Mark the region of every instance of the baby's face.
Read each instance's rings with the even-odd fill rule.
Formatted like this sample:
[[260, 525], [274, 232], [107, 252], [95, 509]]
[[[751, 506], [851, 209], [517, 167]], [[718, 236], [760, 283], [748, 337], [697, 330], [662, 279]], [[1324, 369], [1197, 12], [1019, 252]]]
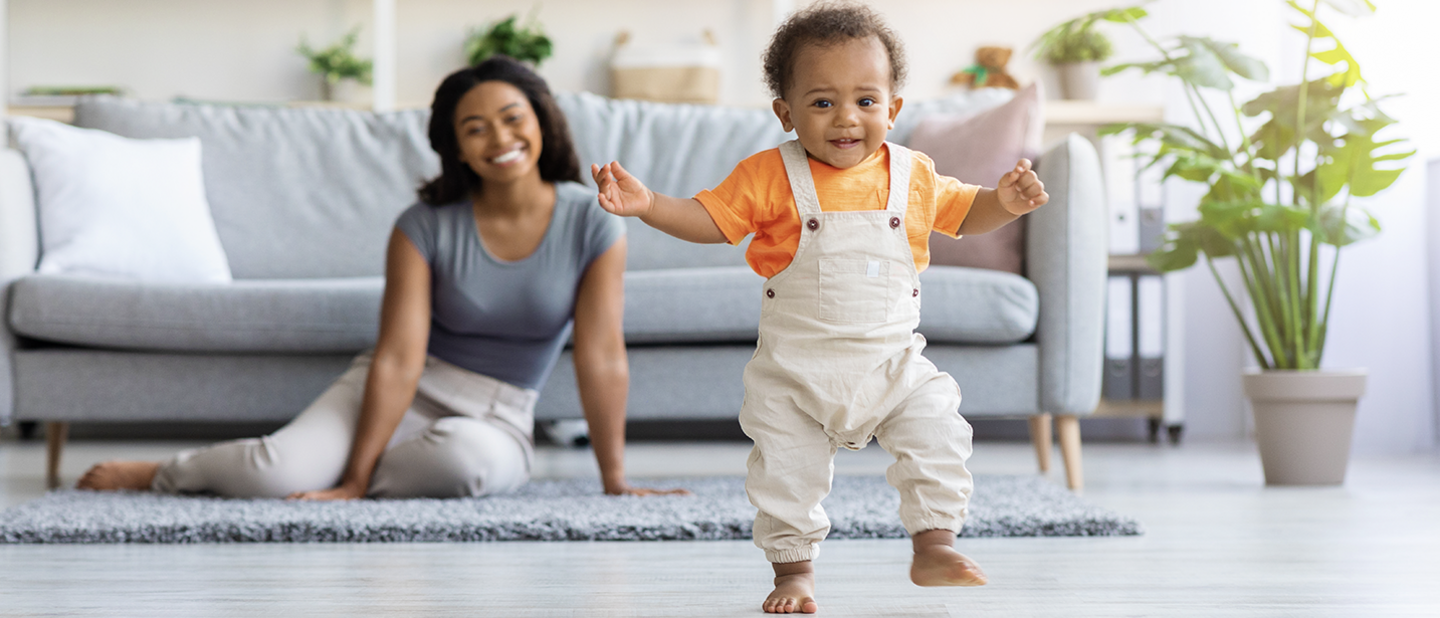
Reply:
[[902, 103], [901, 98], [893, 96], [891, 69], [887, 51], [877, 38], [871, 37], [827, 46], [809, 45], [800, 50], [795, 60], [793, 81], [784, 97], [774, 101], [774, 110], [787, 132], [793, 129], [810, 156], [837, 168], [849, 168], [865, 160], [882, 146]]

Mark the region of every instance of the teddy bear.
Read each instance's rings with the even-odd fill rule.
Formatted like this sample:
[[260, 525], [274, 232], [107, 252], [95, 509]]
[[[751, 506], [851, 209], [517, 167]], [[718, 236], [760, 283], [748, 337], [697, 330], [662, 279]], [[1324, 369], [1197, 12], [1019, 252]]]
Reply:
[[1006, 71], [1005, 67], [1012, 55], [1012, 49], [1007, 47], [988, 46], [977, 48], [974, 64], [954, 74], [951, 79], [952, 84], [968, 86], [972, 88], [1003, 88], [1016, 89], [1020, 87], [1017, 81]]

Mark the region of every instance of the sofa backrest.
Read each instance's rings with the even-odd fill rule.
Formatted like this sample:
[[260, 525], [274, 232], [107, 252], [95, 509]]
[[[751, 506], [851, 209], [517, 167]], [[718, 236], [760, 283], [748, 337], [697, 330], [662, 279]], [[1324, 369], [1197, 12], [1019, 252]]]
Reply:
[[383, 275], [385, 246], [394, 221], [405, 207], [415, 202], [415, 189], [422, 180], [438, 173], [438, 160], [429, 147], [425, 129], [429, 110], [373, 113], [349, 110], [143, 102], [116, 98], [84, 99], [76, 105], [75, 124], [135, 138], [200, 137], [207, 198], [235, 279], [273, 279]]
[[[429, 109], [377, 113], [337, 109], [161, 103], [104, 97], [84, 99], [77, 104], [75, 124], [135, 138], [200, 137], [206, 194], [235, 279], [269, 279], [383, 275], [385, 245], [397, 215], [416, 200], [415, 187], [438, 172], [438, 159], [430, 149], [426, 132]], [[685, 198], [720, 183], [742, 159], [791, 139], [770, 110], [610, 99], [589, 93], [556, 94], [575, 140], [584, 180], [590, 186], [589, 165], [617, 160], [656, 191]], [[744, 250], [727, 246], [696, 245], [676, 239], [629, 218], [629, 268], [636, 270], [744, 265]], [[889, 138], [905, 145], [919, 119], [933, 113], [973, 114], [1010, 100], [1012, 91], [989, 89], [905, 105]]]
[[[658, 103], [610, 99], [587, 93], [561, 93], [556, 99], [568, 119], [583, 168], [616, 160], [654, 191], [685, 198], [719, 184], [741, 160], [795, 137], [784, 132], [772, 111], [764, 109]], [[744, 251], [730, 246], [695, 245], [668, 236], [633, 218], [627, 221], [629, 238], [629, 269], [640, 270], [699, 266], [744, 266]], [[966, 114], [979, 112], [1010, 100], [1013, 91], [988, 89], [903, 106], [890, 139], [904, 146], [921, 117], [937, 113]]]

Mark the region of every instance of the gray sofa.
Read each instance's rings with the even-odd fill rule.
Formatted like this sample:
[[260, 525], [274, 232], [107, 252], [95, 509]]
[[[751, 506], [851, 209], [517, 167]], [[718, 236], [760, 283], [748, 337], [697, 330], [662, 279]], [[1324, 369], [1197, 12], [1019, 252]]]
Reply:
[[[201, 139], [207, 197], [236, 281], [223, 285], [176, 285], [33, 273], [39, 256], [34, 190], [22, 153], [0, 151], [0, 420], [49, 422], [52, 483], [67, 421], [283, 421], [294, 416], [344, 369], [352, 356], [375, 342], [384, 247], [395, 216], [414, 200], [413, 187], [439, 169], [425, 139], [426, 110], [374, 113], [338, 110], [153, 103], [99, 97], [78, 103], [75, 124], [137, 138], [197, 136]], [[1048, 464], [1050, 415], [1056, 415], [1071, 486], [1080, 483], [1078, 417], [1093, 412], [1099, 397], [1105, 256], [1105, 210], [1097, 157], [1088, 141], [1073, 135], [1049, 148], [1036, 164], [1052, 202], [1029, 217], [1025, 275], [936, 265], [921, 275], [925, 292], [921, 331], [930, 340], [927, 356], [960, 382], [966, 417], [1029, 417], [1044, 469]], [[632, 378], [629, 414], [632, 419], [733, 419], [743, 398], [741, 369], [754, 350], [762, 280], [746, 267], [741, 247], [687, 245], [630, 219], [625, 328]], [[618, 159], [657, 191], [684, 196], [719, 183], [740, 159], [787, 139], [769, 111], [615, 101], [587, 94], [559, 95], [584, 165]], [[555, 369], [538, 402], [538, 420], [578, 418], [582, 415], [568, 354]], [[931, 113], [977, 110], [1002, 102], [1006, 95], [982, 91], [965, 97], [907, 105], [891, 139], [906, 144], [918, 118]]]

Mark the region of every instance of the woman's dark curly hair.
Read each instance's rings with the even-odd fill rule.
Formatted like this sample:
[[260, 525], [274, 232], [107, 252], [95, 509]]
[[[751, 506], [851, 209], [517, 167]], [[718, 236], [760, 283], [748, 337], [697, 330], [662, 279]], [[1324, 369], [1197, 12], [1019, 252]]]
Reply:
[[783, 98], [786, 90], [793, 82], [795, 59], [806, 45], [828, 46], [871, 37], [877, 38], [886, 49], [890, 61], [892, 94], [898, 92], [906, 76], [906, 65], [903, 47], [896, 35], [873, 10], [863, 5], [841, 2], [822, 2], [791, 15], [777, 30], [763, 56], [766, 84], [775, 98]]
[[501, 81], [514, 86], [524, 93], [537, 117], [543, 140], [537, 166], [544, 181], [581, 181], [578, 159], [565, 119], [544, 80], [523, 64], [507, 56], [496, 55], [474, 66], [459, 70], [446, 77], [437, 89], [432, 105], [428, 133], [431, 146], [441, 159], [441, 172], [439, 176], [423, 184], [417, 191], [420, 200], [434, 206], [449, 204], [465, 198], [481, 186], [481, 179], [460, 157], [459, 142], [455, 125], [455, 111], [461, 99], [475, 87], [484, 82]]

